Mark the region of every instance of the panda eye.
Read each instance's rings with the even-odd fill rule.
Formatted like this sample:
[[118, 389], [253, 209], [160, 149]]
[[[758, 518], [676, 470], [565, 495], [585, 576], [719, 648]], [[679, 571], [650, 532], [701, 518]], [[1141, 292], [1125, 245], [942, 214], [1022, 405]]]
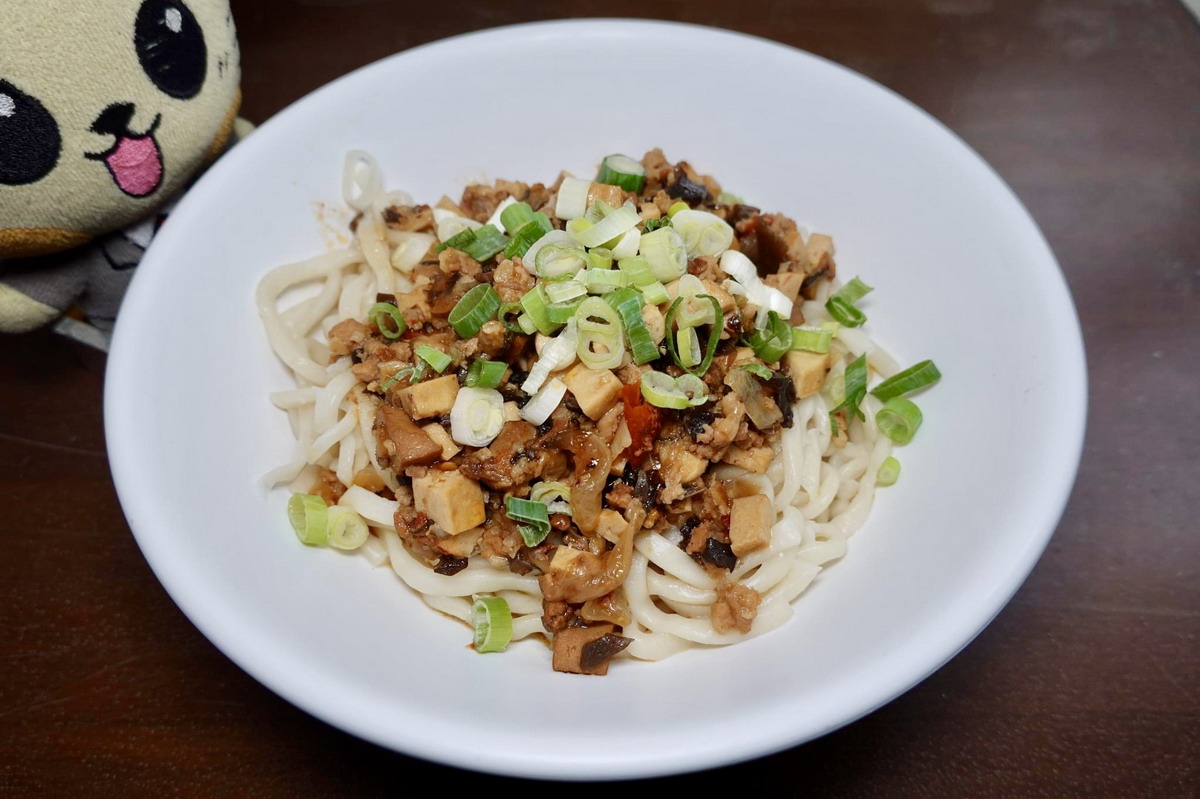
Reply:
[[51, 172], [57, 164], [61, 148], [61, 135], [55, 119], [37, 99], [20, 91], [7, 82], [0, 80], [0, 185], [23, 185], [36, 182]]
[[136, 17], [134, 39], [138, 57], [144, 71], [157, 88], [169, 96], [181, 99], [189, 99], [199, 93], [206, 77], [207, 53], [203, 32], [191, 11], [182, 0], [144, 0]]

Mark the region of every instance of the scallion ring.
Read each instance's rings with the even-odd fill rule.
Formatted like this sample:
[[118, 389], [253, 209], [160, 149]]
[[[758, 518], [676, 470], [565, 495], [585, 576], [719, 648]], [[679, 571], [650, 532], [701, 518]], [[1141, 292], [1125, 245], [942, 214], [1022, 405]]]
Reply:
[[893, 485], [897, 480], [900, 474], [901, 468], [900, 462], [895, 457], [889, 456], [881, 463], [876, 475], [876, 482], [878, 486], [885, 487]]
[[484, 324], [493, 318], [501, 305], [500, 298], [492, 286], [486, 283], [481, 283], [467, 291], [451, 311], [447, 320], [461, 338], [466, 339], [476, 335]]
[[513, 623], [511, 611], [506, 600], [502, 597], [476, 596], [473, 600], [471, 613], [473, 630], [473, 646], [478, 653], [502, 652], [512, 639]]
[[312, 495], [296, 493], [291, 496], [288, 503], [288, 514], [289, 520], [299, 540], [306, 545], [315, 546], [325, 545], [328, 540], [328, 507], [322, 498]]
[[910, 442], [922, 423], [924, 417], [917, 405], [910, 400], [902, 397], [894, 397], [886, 402], [876, 415], [876, 423], [880, 431], [891, 440], [898, 444], [906, 444]]
[[[379, 302], [371, 306], [367, 316], [369, 323], [374, 324], [381, 334], [386, 338], [392, 340], [398, 339], [407, 329], [407, 324], [401, 312], [394, 304]], [[390, 324], [385, 324], [385, 319], [390, 320]]]
[[443, 372], [452, 362], [451, 356], [429, 345], [420, 345], [413, 350], [415, 355], [430, 366], [439, 373]]
[[625, 190], [639, 195], [645, 184], [645, 171], [642, 164], [627, 156], [619, 154], [615, 154], [604, 157], [597, 175], [596, 182], [618, 186]]
[[941, 373], [930, 359], [918, 363], [896, 374], [877, 385], [870, 393], [885, 402], [893, 398], [907, 394], [937, 382], [941, 377]]
[[613, 369], [620, 365], [624, 355], [624, 335], [622, 319], [619, 313], [603, 300], [592, 296], [581, 304], [576, 314], [579, 337], [577, 348], [578, 358], [591, 369]]
[[328, 545], [335, 548], [348, 551], [357, 549], [365, 543], [369, 535], [369, 527], [362, 517], [350, 509], [336, 505], [328, 508]]
[[672, 409], [685, 409], [691, 405], [688, 395], [679, 388], [676, 380], [665, 373], [650, 370], [643, 373], [640, 380], [641, 392], [646, 401], [657, 407]]

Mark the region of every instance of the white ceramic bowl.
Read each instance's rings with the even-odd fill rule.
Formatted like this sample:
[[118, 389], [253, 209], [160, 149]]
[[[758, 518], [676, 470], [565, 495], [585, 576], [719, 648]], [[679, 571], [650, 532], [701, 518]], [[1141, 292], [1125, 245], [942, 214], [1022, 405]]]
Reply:
[[[859, 717], [919, 682], [971, 640], [1012, 595], [1043, 551], [1064, 506], [1080, 455], [1085, 413], [1085, 370], [1079, 326], [1062, 275], [1033, 221], [998, 176], [958, 138], [911, 104], [846, 69], [790, 48], [728, 32], [661, 23], [594, 21], [519, 26], [464, 36], [412, 50], [358, 70], [292, 105], [231, 151], [189, 192], [148, 252], [122, 308], [108, 370], [105, 419], [113, 474], [129, 523], [154, 571], [189, 618], [232, 659], [275, 692], [330, 723], [385, 746], [444, 763], [513, 775], [597, 779], [658, 775], [726, 764], [802, 743]], [[283, 492], [263, 493], [256, 480], [292, 450], [285, 418], [266, 398], [290, 380], [268, 349], [251, 296], [266, 269], [322, 251], [326, 238], [314, 215], [314, 203], [338, 204], [343, 153], [357, 147], [377, 155], [390, 185], [431, 201], [481, 177], [552, 181], [561, 167], [585, 174], [607, 152], [637, 154], [656, 146], [699, 167], [754, 204], [835, 236], [840, 272], [873, 284], [867, 329], [903, 363], [933, 357], [946, 377], [919, 399], [927, 420], [913, 444], [897, 452], [905, 467], [898, 485], [880, 492], [874, 512], [849, 549], [795, 604], [796, 617], [778, 631], [733, 647], [685, 653], [662, 663], [623, 662], [602, 679], [553, 673], [546, 648], [529, 641], [495, 657], [468, 650], [469, 630], [427, 609], [388, 569], [372, 570], [364, 559], [298, 546], [285, 518]], [[698, 54], [694, 68], [680, 68], [679, 53]]]

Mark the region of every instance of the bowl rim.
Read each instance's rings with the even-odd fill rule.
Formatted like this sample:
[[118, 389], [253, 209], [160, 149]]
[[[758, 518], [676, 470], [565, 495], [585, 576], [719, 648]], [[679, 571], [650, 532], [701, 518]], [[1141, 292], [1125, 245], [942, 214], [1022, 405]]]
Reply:
[[[133, 389], [136, 364], [129, 354], [134, 345], [137, 309], [147, 303], [145, 267], [136, 272], [114, 332], [104, 388], [104, 418], [109, 459], [116, 490], [131, 529], [151, 569], [170, 596], [201, 633], [243, 670], [290, 703], [342, 730], [402, 753], [461, 768], [520, 777], [580, 780], [607, 780], [651, 777], [695, 771], [764, 756], [815, 739], [867, 715], [928, 677], [970, 643], [1001, 611], [1029, 575], [1048, 544], [1066, 508], [1082, 456], [1088, 402], [1085, 352], [1079, 319], [1064, 274], [1042, 232], [1020, 200], [994, 168], [942, 122], [892, 90], [844, 66], [795, 47], [748, 34], [713, 27], [665, 21], [597, 18], [532, 22], [470, 32], [423, 44], [385, 57], [347, 73], [294, 101], [260, 126], [263, 131], [285, 126], [297, 110], [383, 66], [431, 50], [460, 48], [476, 40], [568, 31], [577, 36], [592, 31], [666, 29], [686, 35], [721, 37], [814, 60], [855, 77], [903, 104], [946, 135], [987, 171], [1030, 235], [1029, 246], [1038, 249], [1052, 270], [1045, 276], [1067, 317], [1057, 320], [1058, 348], [1069, 357], [1058, 364], [1063, 374], [1064, 405], [1073, 411], [1063, 422], [1058, 462], [1046, 473], [1056, 481], [1039, 513], [1040, 523], [1005, 573], [996, 575], [989, 591], [953, 617], [956, 623], [940, 637], [942, 644], [893, 663], [889, 675], [837, 717], [803, 730], [768, 730], [750, 739], [725, 743], [720, 754], [668, 756], [649, 753], [603, 764], [534, 755], [520, 762], [495, 758], [481, 751], [467, 753], [447, 742], [416, 734], [401, 742], [389, 731], [302, 687], [303, 681], [280, 673], [270, 661], [259, 656], [253, 643], [207, 609], [199, 582], [181, 575], [172, 550], [146, 531], [152, 501], [136, 489], [139, 465], [122, 442], [138, 420]], [[209, 170], [184, 197], [174, 213], [201, 204], [216, 184]], [[157, 246], [153, 243], [146, 257], [152, 260]], [[179, 235], [168, 225], [164, 236]]]

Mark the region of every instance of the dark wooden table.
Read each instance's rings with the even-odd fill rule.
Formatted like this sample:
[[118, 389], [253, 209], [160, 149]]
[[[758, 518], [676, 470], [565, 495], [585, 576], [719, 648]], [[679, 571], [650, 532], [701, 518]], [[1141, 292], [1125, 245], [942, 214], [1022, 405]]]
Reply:
[[[1165, 0], [1073, 2], [962, 0], [823, 2], [526, 2], [522, 4], [330, 0], [234, 0], [243, 54], [244, 115], [259, 122], [331, 78], [390, 53], [463, 31], [535, 19], [590, 14], [655, 15], [741, 30], [804, 48], [862, 72], [921, 105], [965, 138], [1009, 181], [1037, 219], [1061, 261], [1077, 302], [1088, 349], [1091, 407], [1084, 459], [1070, 504], [1050, 547], [1014, 601], [963, 653], [908, 694], [855, 724], [802, 747], [718, 772], [672, 778], [667, 789], [702, 789], [718, 777], [810, 796], [1200, 796], [1200, 403], [1200, 29], [1182, 5]], [[193, 629], [153, 577], [126, 527], [107, 468], [101, 414], [104, 356], [47, 333], [0, 340], [0, 530], [0, 795], [371, 795], [415, 790], [424, 776], [467, 790], [510, 782], [434, 766], [364, 743], [305, 715], [245, 675]]]

